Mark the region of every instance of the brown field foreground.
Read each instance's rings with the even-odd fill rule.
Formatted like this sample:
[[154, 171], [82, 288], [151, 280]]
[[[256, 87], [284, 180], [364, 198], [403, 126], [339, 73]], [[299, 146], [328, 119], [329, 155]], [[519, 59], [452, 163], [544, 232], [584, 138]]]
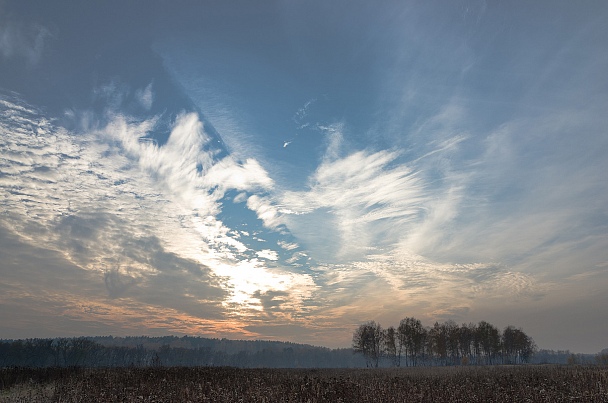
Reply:
[[608, 368], [589, 366], [498, 366], [494, 367], [442, 367], [383, 369], [242, 369], [217, 367], [179, 368], [121, 368], [105, 369], [53, 368], [39, 369], [17, 368], [0, 369], [0, 402], [313, 402], [515, 402], [608, 402]]

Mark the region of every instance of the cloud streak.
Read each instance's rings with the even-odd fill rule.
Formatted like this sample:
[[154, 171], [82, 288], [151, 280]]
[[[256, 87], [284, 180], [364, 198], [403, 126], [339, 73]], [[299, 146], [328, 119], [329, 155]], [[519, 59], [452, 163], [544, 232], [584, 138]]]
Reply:
[[[309, 180], [309, 189], [305, 191], [288, 191], [282, 195], [281, 204], [294, 214], [284, 215], [288, 228], [314, 252], [316, 245], [324, 243], [329, 239], [317, 239], [325, 234], [331, 234], [337, 237], [330, 243], [336, 245], [335, 257], [347, 258], [368, 253], [367, 248], [396, 243], [403, 234], [395, 233], [394, 228], [402, 230], [415, 221], [423, 214], [423, 203], [426, 198], [423, 184], [412, 168], [394, 163], [398, 156], [395, 152], [382, 151], [374, 153], [360, 151], [342, 158], [334, 159], [329, 157], [323, 162]], [[311, 221], [317, 221], [319, 226], [312, 232], [306, 232]]]

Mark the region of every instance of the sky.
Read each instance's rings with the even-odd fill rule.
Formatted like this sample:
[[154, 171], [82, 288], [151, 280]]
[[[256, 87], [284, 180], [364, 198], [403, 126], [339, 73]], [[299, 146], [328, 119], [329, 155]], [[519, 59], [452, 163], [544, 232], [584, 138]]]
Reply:
[[278, 340], [348, 348], [357, 325], [371, 319], [387, 327], [413, 315], [427, 325], [452, 319], [458, 323], [487, 321], [502, 329], [509, 325], [523, 328], [539, 347], [593, 353], [608, 347], [608, 19], [607, 1], [316, 1], [109, 1], [97, 2], [0, 0], [0, 339], [93, 335], [176, 335]]

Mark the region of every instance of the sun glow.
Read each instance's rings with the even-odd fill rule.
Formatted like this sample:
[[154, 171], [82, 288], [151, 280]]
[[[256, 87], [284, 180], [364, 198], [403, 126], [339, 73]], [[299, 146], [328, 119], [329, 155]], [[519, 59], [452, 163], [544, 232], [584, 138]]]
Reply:
[[213, 270], [215, 274], [226, 279], [227, 285], [230, 292], [229, 297], [222, 303], [226, 306], [236, 307], [242, 313], [251, 309], [259, 311], [264, 310], [258, 295], [270, 292], [280, 292], [289, 294], [289, 303], [299, 305], [303, 299], [310, 298], [314, 287], [314, 281], [308, 275], [276, 272], [264, 266], [263, 262], [255, 258], [253, 259], [240, 261], [233, 265], [224, 263], [216, 264]]

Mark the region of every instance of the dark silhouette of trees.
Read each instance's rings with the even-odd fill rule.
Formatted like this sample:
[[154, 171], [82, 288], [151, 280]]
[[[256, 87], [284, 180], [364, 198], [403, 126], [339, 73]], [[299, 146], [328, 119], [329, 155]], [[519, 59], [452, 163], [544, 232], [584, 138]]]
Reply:
[[383, 343], [383, 333], [381, 326], [374, 321], [369, 321], [359, 326], [353, 335], [353, 344], [352, 344], [354, 351], [362, 353], [366, 360], [366, 366], [371, 367], [371, 366], [378, 367], [379, 360], [381, 355], [381, 350]]
[[598, 365], [608, 366], [608, 349], [603, 349], [601, 352], [596, 355], [595, 360]]
[[385, 330], [383, 335], [384, 345], [384, 353], [389, 359], [393, 366], [400, 366], [400, 354], [398, 354], [398, 347], [397, 349], [398, 341], [397, 332], [393, 326], [391, 326]]
[[491, 364], [495, 363], [495, 360], [501, 349], [501, 341], [500, 330], [489, 323], [481, 320], [477, 327], [477, 336], [482, 354], [486, 364]]
[[461, 364], [465, 365], [472, 363], [473, 351], [473, 342], [475, 337], [476, 329], [476, 325], [472, 323], [468, 324], [462, 324], [458, 330], [459, 348], [460, 350]]
[[418, 358], [423, 354], [427, 337], [427, 330], [425, 329], [420, 321], [414, 318], [407, 317], [400, 322], [398, 329], [398, 335], [399, 341], [406, 355], [406, 366], [415, 366]]
[[378, 340], [381, 340], [381, 350], [384, 354], [384, 365], [399, 366], [405, 361], [405, 366], [432, 365], [467, 365], [515, 364], [528, 363], [537, 349], [533, 340], [522, 329], [511, 326], [506, 327], [503, 332], [488, 322], [482, 321], [477, 324], [472, 323], [459, 325], [451, 320], [441, 323], [436, 321], [432, 327], [425, 328], [419, 320], [411, 317], [405, 317], [396, 329], [392, 326], [383, 331], [379, 323], [372, 321], [360, 325], [353, 335], [353, 350], [364, 355], [367, 365], [377, 367], [381, 357], [379, 353]]
[[441, 365], [446, 365], [448, 352], [447, 347], [448, 338], [447, 331], [447, 327], [444, 325], [436, 322], [433, 326], [429, 331], [429, 350], [434, 357], [438, 359]]
[[359, 367], [365, 366], [365, 360], [358, 355], [354, 355], [351, 349], [333, 349], [278, 341], [212, 339], [196, 337], [104, 337], [14, 340], [0, 340], [0, 368], [16, 366], [32, 367], [136, 367], [213, 366], [288, 368], [316, 368]]
[[459, 337], [460, 329], [458, 325], [452, 320], [448, 320], [442, 324], [445, 330], [446, 337], [447, 351], [447, 363], [451, 365], [456, 365], [460, 363], [460, 358]]
[[519, 363], [528, 363], [534, 349], [534, 343], [523, 331], [512, 326], [509, 326], [504, 329], [502, 336], [503, 362], [516, 364]]

